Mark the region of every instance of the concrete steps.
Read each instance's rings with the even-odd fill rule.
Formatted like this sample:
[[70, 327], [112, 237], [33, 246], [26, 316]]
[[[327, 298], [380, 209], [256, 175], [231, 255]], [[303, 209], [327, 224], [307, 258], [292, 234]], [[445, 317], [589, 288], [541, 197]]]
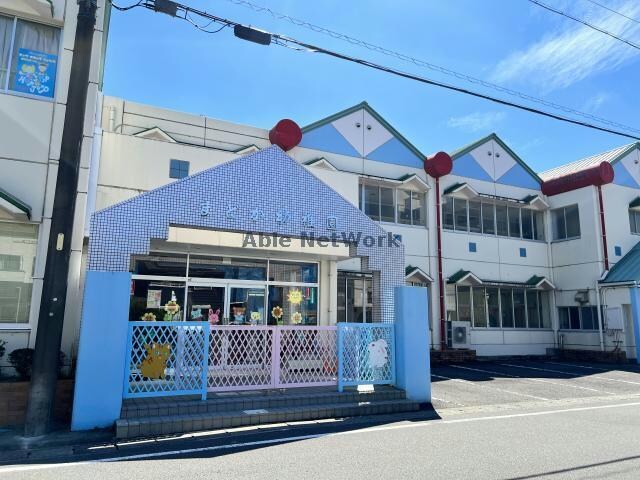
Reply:
[[176, 398], [140, 399], [126, 402], [122, 410], [120, 419], [116, 421], [116, 438], [121, 439], [162, 435], [182, 434], [188, 432], [296, 421], [408, 412], [414, 412], [420, 409], [419, 403], [406, 400], [404, 391], [389, 387], [379, 388], [370, 392], [359, 392], [351, 389], [340, 394], [333, 389], [305, 391], [288, 390], [285, 394], [277, 391], [261, 392], [235, 392], [231, 394], [217, 394], [204, 401], [196, 398]]

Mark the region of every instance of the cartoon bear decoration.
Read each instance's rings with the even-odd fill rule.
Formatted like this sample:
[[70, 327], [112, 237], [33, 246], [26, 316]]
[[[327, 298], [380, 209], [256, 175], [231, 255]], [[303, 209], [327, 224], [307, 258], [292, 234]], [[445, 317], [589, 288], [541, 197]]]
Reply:
[[152, 379], [162, 379], [166, 368], [167, 362], [171, 352], [171, 344], [162, 344], [152, 343], [154, 344], [144, 346], [146, 351], [146, 356], [139, 366], [142, 376]]

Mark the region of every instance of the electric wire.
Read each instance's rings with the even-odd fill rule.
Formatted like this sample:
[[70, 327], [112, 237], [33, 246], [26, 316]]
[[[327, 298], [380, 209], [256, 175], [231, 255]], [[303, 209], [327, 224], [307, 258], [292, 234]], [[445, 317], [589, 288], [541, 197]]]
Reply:
[[625, 18], [636, 23], [640, 24], [640, 20], [634, 18], [622, 13], [594, 0], [584, 0], [598, 6], [615, 14]]
[[636, 49], [640, 50], [640, 45], [625, 38], [617, 35], [611, 32], [597, 26], [587, 21], [574, 16], [564, 11], [560, 10], [541, 2], [538, 0], [528, 0], [529, 2], [539, 6], [547, 10], [555, 13], [570, 19], [586, 26], [606, 35], [624, 43]]
[[515, 90], [466, 74], [389, 49], [309, 22], [304, 20], [275, 11], [271, 8], [255, 4], [247, 0], [224, 0], [230, 3], [260, 13], [265, 13], [277, 20], [286, 21], [292, 24], [345, 42], [354, 45], [424, 68], [499, 92], [570, 114], [582, 117], [596, 122], [634, 132], [640, 133], [640, 129], [638, 129], [569, 107]]
[[[640, 141], [640, 136], [636, 136], [623, 132], [545, 111], [456, 86], [392, 68], [363, 59], [358, 58], [311, 44], [284, 35], [265, 32], [270, 35], [276, 45], [283, 46], [295, 45], [305, 51], [312, 53], [318, 53], [343, 60], [400, 77], [417, 81], [426, 84], [439, 87], [496, 103], [568, 123]], [[175, 17], [188, 21], [187, 16], [193, 14], [221, 25], [232, 27], [245, 25], [175, 2], [179, 12], [183, 12], [183, 16], [174, 15]], [[155, 11], [155, 0], [146, 0], [140, 5]]]

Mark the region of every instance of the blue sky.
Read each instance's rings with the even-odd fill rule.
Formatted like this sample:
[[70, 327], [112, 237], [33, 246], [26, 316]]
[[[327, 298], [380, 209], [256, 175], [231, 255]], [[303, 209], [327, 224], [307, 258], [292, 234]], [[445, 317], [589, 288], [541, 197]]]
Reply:
[[[454, 150], [495, 131], [537, 172], [627, 143], [633, 140], [566, 124], [323, 56], [275, 46], [261, 46], [236, 39], [229, 28], [217, 34], [203, 33], [186, 22], [139, 8], [124, 13], [113, 10], [104, 77], [104, 93], [135, 101], [270, 129], [281, 118], [290, 117], [302, 126], [365, 100], [424, 153]], [[523, 0], [371, 1], [324, 0], [316, 2], [284, 0], [251, 0], [271, 9], [438, 65], [640, 129], [640, 51]], [[481, 90], [478, 86], [340, 41], [224, 0], [180, 0], [186, 4], [217, 15], [449, 83]], [[640, 25], [583, 0], [544, 0], [550, 5], [570, 12], [640, 44]], [[640, 20], [640, 3], [636, 0], [598, 0], [627, 15]], [[134, 0], [115, 0], [121, 6]]]

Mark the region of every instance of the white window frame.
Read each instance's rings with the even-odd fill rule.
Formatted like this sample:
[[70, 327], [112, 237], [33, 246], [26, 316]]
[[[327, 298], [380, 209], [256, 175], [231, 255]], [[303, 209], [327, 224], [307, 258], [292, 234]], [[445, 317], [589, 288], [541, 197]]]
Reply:
[[[381, 202], [378, 203], [378, 214], [379, 220], [372, 220], [382, 224], [391, 224], [403, 227], [420, 228], [427, 228], [428, 222], [427, 193], [419, 190], [410, 189], [387, 185], [383, 185], [371, 182], [359, 182], [359, 207], [362, 212], [366, 214], [366, 202], [365, 187], [371, 188], [373, 187], [378, 188], [378, 198], [381, 198], [380, 188], [384, 188], [391, 189], [393, 193], [393, 207], [394, 217], [393, 221], [381, 220]], [[410, 205], [410, 215], [411, 223], [400, 223], [398, 220], [398, 189], [409, 193]], [[413, 215], [413, 193], [418, 193], [423, 199], [424, 225], [414, 224]]]
[[[556, 208], [551, 210], [552, 236], [552, 242], [560, 242], [573, 240], [581, 238], [582, 224], [581, 226], [579, 206], [578, 204], [571, 204], [562, 207]], [[573, 236], [569, 237], [567, 230], [567, 223], [566, 210], [572, 207], [576, 207], [578, 214], [578, 221], [579, 233], [577, 236]], [[565, 237], [561, 238], [560, 237], [556, 238], [555, 215], [560, 212], [561, 210], [564, 218], [565, 230]]]
[[[62, 75], [60, 75], [63, 46], [63, 39], [64, 29], [59, 25], [22, 17], [0, 11], [0, 15], [12, 19], [13, 23], [9, 49], [10, 47], [7, 66], [7, 74], [4, 85], [0, 85], [0, 94], [4, 94], [11, 95], [33, 99], [41, 101], [53, 103], [58, 95], [60, 86], [59, 85]], [[57, 54], [56, 74], [54, 90], [54, 97], [46, 97], [9, 89], [11, 68], [13, 57], [13, 51], [15, 43], [15, 38], [18, 20], [47, 26], [53, 28], [60, 30]]]

